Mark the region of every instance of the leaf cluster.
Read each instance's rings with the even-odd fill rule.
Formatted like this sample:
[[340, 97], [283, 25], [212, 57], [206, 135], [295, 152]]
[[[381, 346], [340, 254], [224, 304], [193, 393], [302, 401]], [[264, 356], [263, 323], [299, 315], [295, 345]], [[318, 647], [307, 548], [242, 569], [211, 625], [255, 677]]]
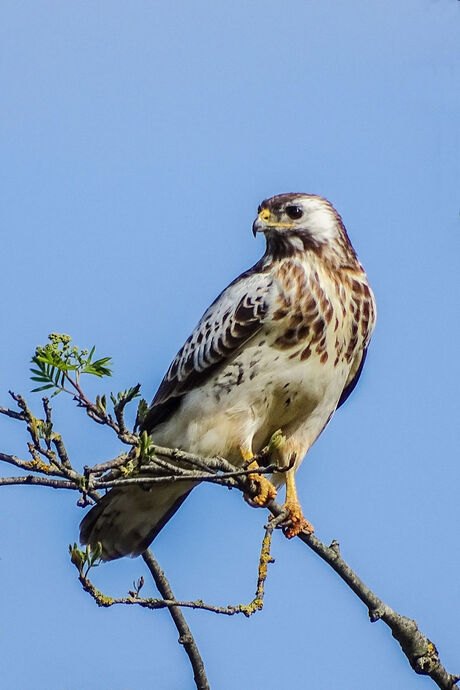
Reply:
[[40, 392], [45, 390], [54, 389], [52, 397], [63, 391], [75, 393], [67, 388], [65, 384], [70, 384], [73, 389], [78, 389], [80, 376], [85, 373], [99, 377], [111, 376], [112, 372], [110, 367], [112, 363], [110, 357], [103, 357], [93, 361], [95, 346], [90, 350], [80, 349], [72, 344], [71, 337], [65, 334], [51, 333], [48, 338], [50, 342], [43, 346], [37, 346], [35, 353], [31, 361], [35, 368], [31, 368], [32, 375], [31, 379], [43, 385], [36, 388], [31, 392]]
[[[101, 564], [102, 546], [101, 542], [97, 542], [94, 546], [87, 545], [84, 551], [78, 548], [77, 544], [69, 545], [69, 552], [71, 561], [76, 567], [81, 575], [87, 576], [89, 571], [92, 567], [96, 567]], [[86, 564], [86, 570], [84, 573], [83, 571]]]

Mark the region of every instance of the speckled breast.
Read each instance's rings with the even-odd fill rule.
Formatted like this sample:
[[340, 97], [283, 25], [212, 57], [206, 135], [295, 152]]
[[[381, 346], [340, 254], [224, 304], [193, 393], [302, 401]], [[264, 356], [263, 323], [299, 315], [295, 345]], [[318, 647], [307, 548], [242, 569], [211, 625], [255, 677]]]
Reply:
[[351, 365], [359, 351], [367, 346], [372, 333], [375, 317], [374, 300], [364, 271], [360, 268], [333, 270], [327, 269], [315, 260], [288, 259], [282, 262], [275, 275], [280, 287], [280, 292], [272, 318], [276, 328], [276, 338], [271, 346], [283, 351], [290, 350], [289, 359], [304, 361], [312, 356], [316, 356], [321, 365], [333, 362], [334, 368], [342, 361]]

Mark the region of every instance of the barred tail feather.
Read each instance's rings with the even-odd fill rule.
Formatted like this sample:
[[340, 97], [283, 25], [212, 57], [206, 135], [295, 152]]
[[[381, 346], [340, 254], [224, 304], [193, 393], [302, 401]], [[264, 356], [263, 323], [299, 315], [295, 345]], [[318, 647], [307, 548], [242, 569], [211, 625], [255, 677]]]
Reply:
[[102, 543], [102, 559], [107, 561], [126, 556], [137, 556], [145, 550], [178, 509], [195, 485], [191, 482], [177, 482], [172, 484], [159, 484], [148, 490], [135, 486], [110, 490], [84, 517], [80, 525], [80, 540], [82, 544], [90, 544]]

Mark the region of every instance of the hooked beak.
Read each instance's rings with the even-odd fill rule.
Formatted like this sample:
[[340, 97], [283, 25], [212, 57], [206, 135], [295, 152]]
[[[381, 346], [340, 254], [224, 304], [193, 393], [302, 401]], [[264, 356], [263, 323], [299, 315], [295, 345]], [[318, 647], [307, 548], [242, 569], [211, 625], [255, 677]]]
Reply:
[[264, 228], [263, 225], [263, 221], [262, 223], [258, 217], [254, 222], [252, 226], [252, 231], [254, 238], [258, 232], [263, 232]]
[[269, 209], [265, 208], [261, 210], [253, 224], [252, 229], [253, 234], [254, 238], [258, 232], [265, 232], [268, 221], [269, 222], [271, 214]]

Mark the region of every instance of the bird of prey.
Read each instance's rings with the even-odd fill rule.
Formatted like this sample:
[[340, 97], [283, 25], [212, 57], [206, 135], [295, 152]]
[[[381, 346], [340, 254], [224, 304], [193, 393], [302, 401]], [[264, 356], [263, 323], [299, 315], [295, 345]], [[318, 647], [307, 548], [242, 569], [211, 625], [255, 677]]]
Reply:
[[[279, 428], [285, 439], [276, 452], [280, 472], [273, 475], [272, 482], [259, 473], [250, 475], [258, 484], [258, 493], [253, 500], [256, 505], [264, 505], [276, 495], [276, 487], [286, 482], [286, 536], [291, 537], [303, 530], [314, 530], [301, 513], [294, 476], [304, 456], [354, 388], [361, 373], [376, 317], [375, 301], [365, 273], [350, 242], [340, 216], [328, 201], [317, 195], [294, 193], [278, 195], [261, 202], [252, 232], [265, 234], [266, 251], [256, 264], [233, 281], [212, 303], [172, 362], [152, 402], [141, 428], [150, 434], [155, 444], [192, 452], [204, 457], [223, 456], [237, 466], [256, 467], [253, 457], [264, 447]], [[142, 553], [186, 498], [194, 483], [155, 484], [149, 491], [136, 486], [111, 489], [81, 522], [81, 542], [91, 544], [102, 542], [104, 560]]]

